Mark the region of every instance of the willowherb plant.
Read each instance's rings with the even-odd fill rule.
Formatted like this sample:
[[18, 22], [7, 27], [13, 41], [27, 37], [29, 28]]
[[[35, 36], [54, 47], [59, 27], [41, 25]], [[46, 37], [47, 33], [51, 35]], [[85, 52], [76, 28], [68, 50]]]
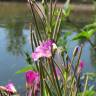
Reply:
[[[57, 45], [57, 42], [60, 37], [61, 31], [61, 24], [63, 20], [64, 22], [65, 17], [68, 16], [70, 8], [69, 10], [69, 0], [67, 0], [63, 9], [61, 8], [57, 8], [57, 0], [55, 0], [53, 3], [52, 0], [48, 3], [47, 0], [42, 0], [42, 2], [41, 4], [43, 8], [43, 12], [42, 10], [36, 2], [35, 0], [28, 0], [31, 10], [32, 14], [33, 22], [34, 29], [32, 26], [31, 29], [30, 35], [31, 39], [32, 54], [31, 56], [27, 53], [25, 53], [27, 62], [31, 65], [22, 70], [17, 72], [17, 73], [24, 72], [26, 71], [25, 75], [26, 79], [26, 87], [27, 91], [26, 95], [29, 96], [88, 96], [85, 94], [89, 94], [87, 93], [90, 92], [85, 90], [88, 90], [88, 75], [83, 75], [84, 79], [80, 78], [82, 77], [81, 73], [84, 66], [84, 62], [80, 60], [80, 59], [82, 52], [83, 45], [77, 46], [74, 50], [71, 59], [68, 53], [64, 47], [60, 46]], [[94, 96], [94, 91], [89, 91], [92, 93], [92, 96]], [[38, 19], [39, 17], [39, 19], [41, 21], [37, 21]], [[38, 23], [39, 23], [40, 22], [40, 27]], [[3, 96], [1, 93], [0, 94], [2, 96]], [[11, 90], [12, 92], [14, 91], [12, 90]], [[7, 87], [2, 87], [5, 88]], [[7, 90], [2, 90], [5, 91]]]
[[[66, 49], [57, 46], [57, 42], [60, 37], [61, 24], [64, 19], [66, 10], [67, 10], [66, 8], [69, 8], [69, 0], [65, 2], [67, 7], [64, 9], [55, 7], [57, 6], [56, 5], [57, 1], [53, 2], [50, 0], [50, 3], [49, 3], [45, 0], [43, 0], [41, 4], [43, 7], [43, 12], [42, 10], [36, 2], [37, 1], [33, 1], [29, 0], [29, 2], [31, 9], [34, 22], [34, 27], [35, 28], [31, 29], [31, 38], [32, 54], [33, 64], [36, 65], [35, 71], [36, 69], [40, 75], [40, 81], [39, 94], [37, 95], [44, 96], [75, 96], [79, 95], [80, 92], [83, 92], [83, 96], [85, 95], [86, 88], [87, 84], [87, 80], [85, 86], [82, 86], [85, 88], [82, 88], [81, 78], [81, 74], [84, 64], [80, 59], [82, 51], [82, 47], [84, 46], [76, 47], [74, 50], [73, 55], [71, 60], [66, 50]], [[39, 27], [38, 22], [36, 17], [38, 17], [40, 20], [42, 27], [40, 30]], [[31, 88], [33, 96], [35, 96], [34, 92], [34, 88]], [[84, 89], [84, 92], [80, 90]], [[77, 59], [77, 60], [74, 59], [78, 58]]]

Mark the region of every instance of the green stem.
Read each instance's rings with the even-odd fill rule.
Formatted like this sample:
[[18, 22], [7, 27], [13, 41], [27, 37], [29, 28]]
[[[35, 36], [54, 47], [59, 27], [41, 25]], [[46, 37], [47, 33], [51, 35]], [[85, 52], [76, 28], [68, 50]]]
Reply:
[[78, 69], [79, 64], [82, 51], [83, 46], [82, 45], [79, 53], [79, 54], [77, 63], [74, 71], [74, 75], [72, 77], [71, 89], [70, 96], [73, 94], [73, 90], [72, 90], [74, 86], [75, 78], [74, 77]]
[[[53, 58], [52, 59], [53, 61], [58, 68], [61, 74], [62, 79], [64, 84], [60, 85], [63, 86], [64, 86], [63, 88], [65, 95], [66, 93], [66, 80], [63, 73], [65, 72], [65, 68], [63, 66], [59, 67], [59, 65], [55, 62]], [[57, 77], [57, 76], [56, 75], [56, 77]], [[60, 88], [60, 87], [59, 86], [59, 88]]]
[[33, 3], [32, 4], [30, 0], [29, 2], [31, 9], [34, 20], [36, 29], [38, 33], [37, 36], [39, 35], [40, 40], [42, 41], [42, 38], [40, 33], [39, 30], [36, 18], [34, 10], [35, 9]]
[[57, 38], [58, 32], [61, 22], [61, 17], [60, 19], [62, 11], [62, 10], [61, 8], [58, 14], [58, 15], [54, 29], [53, 34], [53, 38], [52, 36], [53, 39]]
[[51, 77], [44, 66], [43, 67], [43, 68], [46, 74], [51, 82], [52, 86], [54, 85], [54, 84]]
[[84, 90], [82, 96], [85, 96], [85, 94], [88, 82], [88, 75], [86, 75], [85, 79], [85, 83]]
[[78, 57], [77, 63], [75, 69], [74, 74], [77, 72], [80, 61], [81, 56], [83, 47], [83, 45], [81, 45], [80, 51]]
[[46, 23], [44, 22], [45, 20], [44, 21], [45, 17], [42, 11], [36, 3], [35, 4], [36, 6], [43, 16], [43, 21], [37, 10], [36, 11], [36, 12], [38, 15], [41, 21], [43, 28], [43, 29], [45, 33], [45, 38], [47, 38], [46, 30], [45, 27]]
[[32, 29], [32, 23], [31, 25], [31, 30], [30, 34], [31, 40], [31, 46], [33, 52], [34, 50], [33, 42], [32, 38], [33, 40]]
[[52, 7], [52, 0], [50, 0], [50, 28], [52, 33], [52, 10], [53, 12]]
[[49, 62], [50, 66], [50, 69], [52, 77], [52, 78], [54, 85], [55, 89], [56, 87], [56, 91], [58, 95], [56, 96], [62, 96], [60, 91], [60, 87], [59, 89], [56, 78], [56, 75], [53, 63], [51, 57], [49, 60], [50, 64]]
[[[45, 87], [46, 87], [47, 91], [49, 93], [47, 94], [48, 96], [53, 96], [53, 94], [52, 94], [51, 89], [49, 87], [46, 81], [45, 81]], [[49, 94], [49, 95], [48, 94]]]
[[43, 83], [43, 72], [42, 67], [43, 69], [42, 64], [41, 60], [40, 59], [39, 65], [40, 71], [39, 69], [40, 73], [40, 96], [44, 96], [43, 92], [44, 94], [44, 89], [43, 86], [44, 88]]
[[53, 9], [52, 14], [52, 18], [54, 16], [57, 3], [57, 0], [55, 0]]

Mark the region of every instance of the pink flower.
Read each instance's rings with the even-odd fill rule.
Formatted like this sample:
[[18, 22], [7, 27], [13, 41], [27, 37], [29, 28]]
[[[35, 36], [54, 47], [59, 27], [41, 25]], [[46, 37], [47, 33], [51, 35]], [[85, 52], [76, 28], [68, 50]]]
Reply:
[[32, 58], [35, 60], [33, 61], [37, 61], [39, 58], [43, 57], [47, 57], [48, 58], [52, 56], [52, 51], [51, 53], [52, 45], [55, 44], [53, 40], [48, 40], [46, 41], [41, 43], [40, 46], [37, 47], [35, 51], [35, 52], [32, 53]]
[[10, 94], [14, 94], [18, 92], [16, 90], [13, 83], [10, 83], [5, 86], [0, 86], [0, 90], [6, 91], [6, 92]]
[[[27, 72], [26, 71], [26, 75], [27, 87], [29, 87], [29, 89], [32, 88], [34, 93], [34, 96], [38, 96], [36, 95], [40, 89], [40, 76], [38, 72], [35, 72], [31, 70]], [[30, 93], [30, 92], [29, 91], [29, 93]]]
[[79, 66], [78, 67], [77, 74], [81, 74], [80, 73], [84, 67], [84, 62], [80, 60]]
[[79, 67], [81, 71], [84, 67], [84, 62], [80, 60]]
[[10, 92], [15, 93], [16, 93], [16, 90], [13, 84], [14, 83], [10, 83], [5, 86]]

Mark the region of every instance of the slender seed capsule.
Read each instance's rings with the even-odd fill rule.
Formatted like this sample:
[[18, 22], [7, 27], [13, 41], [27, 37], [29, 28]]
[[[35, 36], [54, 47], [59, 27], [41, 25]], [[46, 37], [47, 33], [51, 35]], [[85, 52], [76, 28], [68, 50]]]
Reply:
[[76, 46], [73, 52], [73, 56], [75, 57], [77, 55], [79, 47], [77, 46]]

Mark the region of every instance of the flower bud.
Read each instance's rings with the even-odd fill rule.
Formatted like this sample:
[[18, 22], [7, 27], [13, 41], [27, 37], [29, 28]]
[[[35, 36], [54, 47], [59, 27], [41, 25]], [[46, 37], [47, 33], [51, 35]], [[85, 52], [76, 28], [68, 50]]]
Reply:
[[57, 49], [57, 46], [54, 42], [52, 45], [52, 49], [55, 50]]

